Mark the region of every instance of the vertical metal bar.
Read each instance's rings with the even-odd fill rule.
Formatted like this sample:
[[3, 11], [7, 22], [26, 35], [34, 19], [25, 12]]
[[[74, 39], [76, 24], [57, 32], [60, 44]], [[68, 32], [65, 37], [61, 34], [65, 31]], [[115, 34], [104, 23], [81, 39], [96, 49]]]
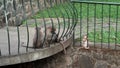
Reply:
[[75, 20], [74, 19], [75, 16], [74, 11], [74, 7], [75, 9], [74, 3], [70, 4], [69, 2], [69, 5], [71, 9], [72, 13], [71, 11], [72, 19], [72, 23], [70, 25], [69, 30], [67, 34], [69, 34], [69, 37], [71, 33], [74, 25], [73, 25]]
[[[62, 38], [65, 30], [65, 18], [64, 14], [62, 10], [59, 11], [62, 13], [63, 21], [63, 26], [64, 24], [63, 28], [62, 35], [61, 33], [60, 40]], [[60, 0], [60, 2], [62, 6], [63, 9], [64, 7], [62, 1], [63, 0]], [[64, 10], [65, 10], [65, 9], [64, 8]], [[63, 39], [64, 41], [64, 38]]]
[[[52, 26], [52, 28], [55, 28], [55, 26], [52, 18], [50, 14], [51, 13], [48, 13], [51, 20]], [[52, 5], [52, 0], [50, 0], [50, 8], [53, 8], [53, 3]], [[53, 36], [54, 34], [52, 32], [52, 36], [50, 42], [53, 40]], [[56, 11], [55, 13], [54, 8], [53, 10], [53, 11], [56, 17]], [[58, 23], [59, 21], [57, 17]], [[50, 11], [49, 11], [47, 12], [52, 12]], [[56, 6], [55, 4], [54, 6]], [[50, 47], [50, 44], [49, 45]]]
[[[44, 15], [44, 13], [41, 13], [41, 17], [42, 17], [45, 29], [45, 36], [42, 43], [41, 42], [41, 47], [43, 47], [44, 43], [45, 45], [46, 35], [46, 23]], [[39, 1], [40, 0], [37, 0], [38, 4], [39, 11], [43, 12], [41, 11], [43, 10], [39, 7], [42, 6]], [[44, 5], [45, 5], [45, 4], [44, 3]]]
[[80, 3], [80, 46], [82, 43], [82, 3]]
[[[60, 21], [58, 17], [58, 14], [56, 10], [53, 10], [53, 12], [54, 12], [58, 22], [58, 31], [57, 35], [59, 36], [60, 30]], [[55, 4], [54, 8], [56, 8], [57, 4], [57, 1], [55, 0]], [[52, 4], [51, 7], [53, 6]]]
[[[57, 32], [58, 36], [59, 36], [60, 33], [60, 29], [61, 27], [60, 27], [60, 21], [57, 14], [57, 11], [55, 11], [55, 13], [57, 17], [57, 20], [58, 20], [58, 33]], [[58, 3], [56, 2], [56, 6]], [[56, 0], [55, 0], [56, 1]], [[55, 8], [56, 8], [56, 7]]]
[[[66, 5], [63, 5], [64, 8], [67, 15], [67, 19], [68, 19], [66, 24], [65, 22], [65, 26], [68, 25], [68, 27], [67, 27], [65, 32], [63, 36], [64, 38], [65, 36], [68, 37], [66, 36], [68, 31], [69, 31], [70, 23], [70, 14], [68, 13], [71, 13], [71, 9], [69, 8], [70, 6], [68, 0], [66, 4], [65, 2]], [[68, 10], [67, 11], [67, 9], [68, 9]]]
[[[30, 4], [32, 12], [32, 15], [36, 14], [35, 13], [34, 8], [33, 10], [32, 0], [30, 0]], [[35, 22], [35, 26], [38, 27], [36, 17], [34, 18]]]
[[6, 26], [7, 33], [8, 39], [8, 47], [9, 55], [11, 55], [10, 42], [10, 38], [9, 29], [7, 16], [6, 7], [6, 0], [4, 0], [4, 13]]
[[[71, 2], [69, 0], [66, 1], [68, 2], [68, 7], [71, 7], [69, 9], [70, 14], [69, 15], [71, 15], [72, 17], [69, 17], [73, 19], [74, 18], [74, 9], [73, 9], [73, 6], [75, 8], [75, 3], [71, 4]], [[71, 22], [71, 20], [69, 20], [69, 24], [68, 25], [69, 27], [68, 27], [68, 30], [66, 35], [68, 35], [70, 33], [71, 29], [74, 25], [72, 25], [71, 23], [74, 23], [74, 22]], [[72, 17], [73, 17], [73, 18]]]
[[[69, 17], [73, 19], [71, 21], [70, 19], [69, 29], [67, 33], [67, 34], [70, 38], [71, 34], [73, 34], [72, 31], [72, 29], [74, 25], [73, 25], [75, 20], [74, 19], [75, 15], [74, 17], [74, 11], [73, 6], [75, 9], [75, 3], [67, 3], [70, 4], [67, 6], [71, 7], [69, 9], [70, 12], [71, 10], [70, 14], [72, 15]], [[67, 1], [69, 2], [69, 0]]]
[[71, 23], [70, 25], [71, 19], [70, 18], [70, 14], [72, 14], [70, 4], [69, 6], [69, 2], [66, 7], [69, 9], [68, 13], [69, 11], [68, 16], [67, 24], [68, 26], [66, 31], [67, 32], [63, 35], [66, 36], [66, 38], [68, 38], [68, 34], [70, 27]]
[[57, 5], [57, 0], [55, 0], [55, 5]]
[[[44, 20], [45, 24], [44, 22], [45, 30], [45, 35], [43, 43], [44, 46], [46, 42], [45, 43], [47, 36], [47, 34], [46, 29], [47, 31], [46, 27], [46, 23]], [[47, 2], [45, 0], [44, 1], [45, 10], [47, 7], [45, 2]], [[48, 9], [47, 12], [48, 14]], [[45, 18], [43, 19], [45, 20]], [[44, 16], [43, 15], [43, 17], [44, 17]]]
[[[58, 32], [57, 35], [59, 36], [60, 33], [60, 20], [59, 21], [58, 14], [56, 10], [53, 10], [54, 13], [57, 19], [58, 22]], [[54, 4], [54, 7], [53, 7], [53, 5], [51, 4], [51, 7], [56, 8], [56, 7], [58, 3], [57, 3], [57, 1], [55, 0], [55, 4]], [[60, 40], [58, 39], [58, 40]], [[51, 2], [52, 3], [52, 2]], [[60, 9], [61, 9], [61, 8]]]
[[77, 10], [74, 5], [76, 3], [72, 3], [72, 6], [71, 6], [73, 10], [72, 9], [73, 13], [72, 18], [72, 23], [69, 33], [70, 34], [73, 32], [76, 25], [78, 21], [78, 15]]
[[26, 18], [27, 18], [26, 15], [25, 4], [24, 0], [22, 0], [22, 5], [23, 13], [23, 17], [26, 22], [27, 34], [27, 43], [26, 52], [28, 52], [29, 39], [29, 30]]
[[40, 11], [40, 5], [39, 0], [37, 0], [37, 6]]
[[[39, 32], [38, 34], [39, 30], [37, 27], [38, 27], [36, 17], [34, 18], [36, 30], [36, 37], [37, 35], [36, 39], [37, 43], [38, 43]], [[30, 5], [32, 13], [32, 16], [35, 14], [32, 3], [32, 0], [30, 0]], [[27, 45], [26, 51], [28, 51], [28, 47]]]
[[104, 8], [102, 3], [101, 7], [102, 5], [101, 16], [102, 14], [101, 19], [102, 22], [101, 23], [101, 47], [102, 49], [103, 37], [103, 13], [104, 9], [103, 11]]
[[110, 17], [111, 19], [111, 5], [109, 5], [109, 21], [108, 26], [109, 24], [108, 35], [108, 48], [110, 48], [110, 38], [111, 26], [110, 28], [111, 24], [110, 21], [111, 21]]
[[73, 31], [73, 47], [75, 44], [75, 28]]
[[[89, 28], [89, 4], [87, 4], [87, 36], [88, 38]], [[87, 47], [89, 43], [88, 42], [87, 40]]]
[[18, 55], [20, 52], [20, 35], [19, 30], [19, 26], [17, 26], [17, 30], [18, 38]]
[[73, 12], [72, 17], [72, 22], [69, 32], [69, 34], [73, 34], [74, 30], [75, 32], [75, 27], [77, 23], [78, 19], [78, 15], [77, 10], [75, 7], [75, 3], [72, 3], [71, 6]]
[[96, 4], [94, 4], [95, 8], [94, 6], [94, 46], [95, 48], [96, 38]]
[[74, 10], [73, 11], [74, 15], [73, 16], [75, 15], [75, 21], [73, 25], [73, 30], [77, 24], [78, 20], [78, 14], [77, 10], [73, 5]]
[[0, 51], [0, 57], [2, 55], [1, 52], [1, 48]]
[[[20, 52], [20, 37], [19, 30], [19, 26], [17, 26], [17, 30], [18, 40], [18, 55]], [[17, 16], [16, 15], [17, 15], [16, 12], [17, 8], [16, 7], [16, 0], [13, 0], [13, 4], [15, 12], [15, 18], [15, 20]]]
[[[65, 24], [65, 19], [63, 11], [62, 12], [61, 8], [59, 8], [60, 12], [60, 13], [62, 16], [63, 20], [63, 24]], [[63, 30], [62, 33], [59, 38], [60, 39], [63, 37], [65, 26], [63, 26]], [[63, 7], [62, 1], [60, 0], [60, 5]], [[61, 29], [60, 26], [59, 28]]]
[[[73, 28], [73, 34], [72, 32], [73, 36], [73, 45], [75, 45], [75, 29]], [[75, 4], [73, 2], [73, 7], [75, 7]], [[73, 19], [73, 23], [74, 23], [74, 17]], [[73, 25], [75, 24], [71, 24]], [[73, 27], [75, 26], [71, 26]], [[74, 13], [74, 12], [73, 11], [73, 13]], [[73, 14], [73, 16], [74, 16], [74, 15]]]
[[[47, 3], [46, 5], [47, 1], [45, 0], [44, 0], [45, 8], [48, 10], [46, 10], [49, 17], [51, 21], [52, 27], [53, 29], [53, 19], [51, 17], [50, 12], [47, 6], [46, 7]], [[52, 41], [53, 33], [50, 41], [49, 44], [50, 47], [50, 42]], [[51, 5], [50, 3], [50, 7], [51, 9]], [[50, 1], [52, 4], [51, 0]]]
[[117, 48], [116, 47], [118, 40], [117, 41], [118, 37], [118, 24], [119, 12], [119, 6], [117, 4], [116, 9], [116, 26], [115, 30], [116, 28], [115, 37], [115, 51]]

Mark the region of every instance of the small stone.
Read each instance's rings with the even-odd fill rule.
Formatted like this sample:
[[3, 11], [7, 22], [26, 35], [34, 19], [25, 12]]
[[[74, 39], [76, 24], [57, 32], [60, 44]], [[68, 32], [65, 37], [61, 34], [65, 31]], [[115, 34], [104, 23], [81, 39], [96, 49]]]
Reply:
[[109, 66], [107, 62], [103, 61], [97, 61], [95, 64], [94, 68], [109, 68]]
[[112, 67], [110, 68], [116, 68], [118, 67], [114, 64], [110, 66]]
[[69, 56], [67, 56], [65, 57], [66, 61], [66, 65], [69, 66], [72, 64], [72, 58]]
[[93, 66], [92, 60], [93, 61], [90, 57], [83, 55], [79, 58], [79, 62], [77, 62], [81, 65], [78, 67], [83, 68], [93, 68], [94, 64]]

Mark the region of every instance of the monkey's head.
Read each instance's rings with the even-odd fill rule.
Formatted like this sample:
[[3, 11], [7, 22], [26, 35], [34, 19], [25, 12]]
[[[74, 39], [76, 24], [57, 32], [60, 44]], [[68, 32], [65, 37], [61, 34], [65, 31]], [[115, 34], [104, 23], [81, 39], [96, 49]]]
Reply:
[[88, 40], [87, 35], [84, 35], [82, 41], [84, 42]]
[[41, 30], [41, 27], [35, 27], [35, 30]]
[[54, 34], [56, 30], [56, 28], [51, 26], [50, 26], [46, 28], [48, 29], [46, 30], [50, 31], [50, 33]]
[[85, 36], [82, 38], [87, 39], [87, 35], [83, 35]]

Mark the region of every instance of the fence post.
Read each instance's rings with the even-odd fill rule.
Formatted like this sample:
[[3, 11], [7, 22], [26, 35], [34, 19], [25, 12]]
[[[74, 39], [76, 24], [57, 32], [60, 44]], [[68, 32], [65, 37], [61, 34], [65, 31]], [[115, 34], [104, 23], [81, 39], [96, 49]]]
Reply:
[[73, 47], [75, 44], [75, 29], [73, 29]]
[[0, 50], [0, 57], [1, 55], [1, 48]]

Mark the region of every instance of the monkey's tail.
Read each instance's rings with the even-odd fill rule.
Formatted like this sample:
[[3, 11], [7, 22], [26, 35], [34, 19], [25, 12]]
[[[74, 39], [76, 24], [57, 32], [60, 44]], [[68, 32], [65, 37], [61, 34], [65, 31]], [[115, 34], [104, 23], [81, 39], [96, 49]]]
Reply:
[[23, 41], [21, 44], [22, 47], [31, 48], [35, 48], [32, 46], [28, 46], [24, 45]]
[[21, 45], [22, 47], [31, 48], [35, 48], [33, 46], [29, 46]]
[[65, 56], [66, 54], [67, 53], [65, 48], [62, 42], [58, 42], [61, 44], [59, 45], [62, 45], [64, 52]]
[[120, 45], [115, 45], [119, 47], [120, 47]]

